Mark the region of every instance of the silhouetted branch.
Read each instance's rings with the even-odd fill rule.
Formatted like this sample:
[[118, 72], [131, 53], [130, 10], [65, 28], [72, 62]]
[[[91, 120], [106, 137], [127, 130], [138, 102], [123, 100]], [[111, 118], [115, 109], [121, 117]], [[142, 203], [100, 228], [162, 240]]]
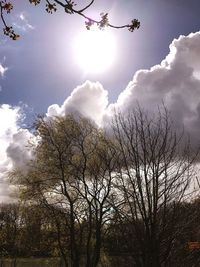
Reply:
[[[100, 19], [98, 20], [92, 18], [84, 14], [85, 11], [94, 4], [95, 0], [93, 0], [83, 8], [81, 9], [75, 9], [76, 4], [75, 2], [71, 0], [67, 1], [68, 0], [62, 1], [56, 0], [48, 1], [50, 0], [45, 0], [46, 2], [46, 6], [45, 10], [49, 13], [52, 14], [57, 11], [57, 6], [58, 6], [62, 7], [67, 14], [76, 14], [86, 19], [85, 24], [86, 28], [90, 31], [91, 26], [95, 25], [99, 27], [99, 29], [103, 29], [106, 27], [108, 27], [116, 29], [121, 29], [126, 28], [130, 31], [132, 32], [136, 29], [139, 29], [140, 25], [140, 23], [138, 19], [133, 19], [130, 24], [120, 25], [114, 25], [109, 22], [108, 13], [101, 13], [100, 15]], [[13, 6], [11, 2], [7, 2], [7, 0], [3, 0], [3, 1], [0, 0], [0, 16], [4, 26], [3, 30], [4, 34], [10, 37], [11, 39], [16, 40], [19, 38], [19, 35], [15, 33], [12, 26], [8, 26], [5, 19], [5, 13], [10, 13], [13, 8]], [[35, 6], [41, 3], [41, 0], [29, 0], [30, 3], [35, 5]]]
[[19, 38], [19, 35], [14, 32], [16, 31], [14, 31], [12, 26], [8, 26], [6, 22], [4, 17], [4, 13], [10, 13], [13, 8], [13, 5], [9, 2], [5, 1], [0, 1], [0, 11], [1, 19], [4, 25], [3, 31], [5, 35], [9, 36], [11, 39], [16, 40]]

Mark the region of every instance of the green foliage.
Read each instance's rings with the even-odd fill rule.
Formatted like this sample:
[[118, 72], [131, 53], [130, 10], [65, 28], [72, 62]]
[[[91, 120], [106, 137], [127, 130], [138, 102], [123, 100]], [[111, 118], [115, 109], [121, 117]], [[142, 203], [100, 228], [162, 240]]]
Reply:
[[113, 178], [112, 173], [116, 166], [116, 150], [113, 143], [105, 134], [102, 130], [97, 128], [92, 122], [84, 118], [68, 115], [64, 117], [45, 118], [39, 117], [35, 124], [35, 132], [38, 142], [34, 149], [34, 159], [29, 163], [25, 172], [18, 170], [12, 172], [10, 176], [14, 178], [15, 182], [20, 185], [20, 195], [22, 200], [32, 205], [38, 205], [48, 211], [55, 224], [60, 252], [65, 259], [70, 252], [72, 260], [76, 266], [75, 262], [80, 261], [80, 255], [86, 254], [87, 262], [93, 266], [97, 266], [100, 258], [101, 242], [103, 231], [103, 225], [110, 220], [112, 216], [108, 202], [111, 192], [111, 182]]

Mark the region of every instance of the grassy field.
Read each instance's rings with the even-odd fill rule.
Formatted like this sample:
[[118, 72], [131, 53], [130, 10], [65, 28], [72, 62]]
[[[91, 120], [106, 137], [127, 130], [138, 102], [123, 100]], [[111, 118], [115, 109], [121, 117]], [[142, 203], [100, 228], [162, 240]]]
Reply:
[[[64, 262], [63, 264], [60, 258], [35, 258], [31, 257], [29, 258], [17, 258], [16, 261], [14, 259], [8, 258], [0, 258], [0, 267], [64, 267]], [[99, 267], [110, 267], [111, 265], [108, 259], [105, 255], [102, 255], [102, 257], [99, 264]], [[118, 259], [114, 264], [113, 266], [117, 267], [121, 267], [121, 262], [119, 265]], [[84, 266], [84, 260], [82, 263], [82, 266]]]
[[15, 262], [13, 259], [5, 258], [4, 259], [0, 259], [0, 267], [62, 267], [62, 266], [60, 258], [20, 258], [16, 259], [16, 265]]

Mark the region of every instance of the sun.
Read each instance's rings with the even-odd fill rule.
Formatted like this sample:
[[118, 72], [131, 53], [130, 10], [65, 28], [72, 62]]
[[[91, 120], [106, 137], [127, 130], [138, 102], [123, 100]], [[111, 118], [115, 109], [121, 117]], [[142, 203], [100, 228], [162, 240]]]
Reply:
[[74, 40], [73, 47], [74, 54], [76, 63], [84, 72], [91, 73], [99, 73], [104, 72], [110, 68], [114, 62], [116, 55], [116, 43], [112, 34], [107, 30], [101, 30], [97, 28], [93, 27], [89, 30], [85, 30], [78, 34]]

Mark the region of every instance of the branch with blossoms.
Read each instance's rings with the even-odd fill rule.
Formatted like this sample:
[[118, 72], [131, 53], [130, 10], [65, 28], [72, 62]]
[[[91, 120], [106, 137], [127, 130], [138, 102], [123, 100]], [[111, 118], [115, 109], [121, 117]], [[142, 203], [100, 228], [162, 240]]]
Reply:
[[3, 30], [4, 34], [10, 37], [11, 39], [16, 40], [19, 38], [19, 35], [15, 33], [15, 32], [12, 26], [8, 26], [8, 25], [4, 17], [5, 12], [6, 13], [9, 14], [13, 8], [13, 6], [11, 2], [7, 2], [6, 0], [2, 1], [0, 1], [0, 15], [2, 22], [4, 26]]
[[[50, 14], [52, 14], [56, 12], [58, 7], [62, 7], [67, 14], [71, 14], [71, 15], [75, 14], [80, 16], [84, 18], [85, 20], [85, 25], [88, 30], [94, 25], [98, 26], [99, 29], [103, 29], [107, 27], [113, 28], [116, 29], [121, 29], [126, 28], [131, 32], [132, 32], [140, 27], [140, 23], [138, 19], [134, 19], [128, 24], [118, 26], [116, 25], [111, 24], [109, 21], [108, 13], [101, 13], [100, 15], [100, 19], [98, 20], [92, 18], [86, 15], [85, 16], [85, 11], [94, 4], [95, 0], [91, 0], [89, 4], [87, 4], [84, 8], [80, 9], [76, 9], [76, 4], [74, 1], [70, 0], [62, 0], [64, 1], [56, 0], [42, 0], [46, 2], [46, 6], [45, 10]], [[12, 26], [8, 26], [4, 17], [5, 12], [6, 13], [8, 14], [13, 8], [13, 6], [11, 2], [7, 2], [6, 0], [2, 1], [0, 0], [1, 19], [4, 25], [4, 29], [3, 30], [5, 35], [9, 36], [11, 39], [16, 40], [19, 38], [19, 35], [15, 33]], [[28, 0], [31, 4], [38, 5], [41, 3], [41, 0]]]

